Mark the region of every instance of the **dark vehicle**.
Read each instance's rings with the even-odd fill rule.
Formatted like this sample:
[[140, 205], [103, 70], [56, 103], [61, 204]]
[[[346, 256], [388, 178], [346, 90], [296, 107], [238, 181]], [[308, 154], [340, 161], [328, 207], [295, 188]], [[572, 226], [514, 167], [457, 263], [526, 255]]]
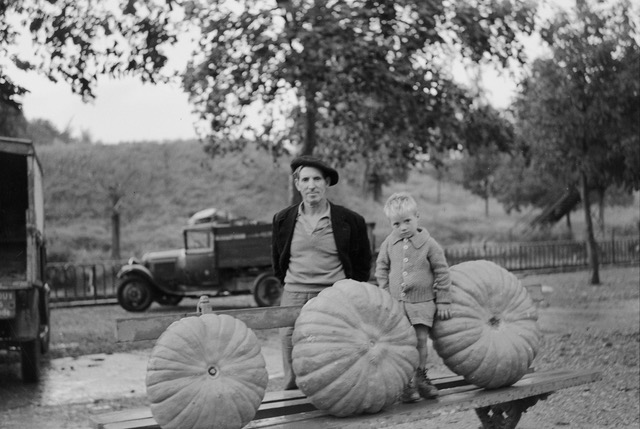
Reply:
[[42, 171], [31, 141], [0, 137], [0, 350], [20, 351], [21, 357], [21, 371], [24, 382], [37, 382], [40, 378], [40, 355], [48, 351], [50, 335], [49, 328], [49, 286], [43, 282], [46, 257], [44, 234], [44, 211]]
[[122, 267], [118, 274], [117, 298], [120, 305], [128, 311], [137, 312], [145, 311], [155, 301], [162, 305], [177, 305], [184, 297], [217, 296], [252, 293], [258, 306], [270, 306], [279, 305], [282, 289], [281, 283], [273, 274], [271, 264], [271, 242], [272, 228], [271, 224], [258, 224], [222, 225], [218, 223], [195, 223], [183, 228], [184, 248], [180, 249], [145, 253], [141, 261], [131, 258], [128, 264]]

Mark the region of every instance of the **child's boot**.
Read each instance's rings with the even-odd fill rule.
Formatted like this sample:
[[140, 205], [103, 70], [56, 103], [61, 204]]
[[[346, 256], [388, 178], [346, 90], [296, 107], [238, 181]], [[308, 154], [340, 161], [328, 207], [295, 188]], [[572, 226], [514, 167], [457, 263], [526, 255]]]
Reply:
[[420, 400], [420, 395], [415, 385], [413, 377], [404, 388], [402, 393], [399, 399], [404, 403], [409, 403], [416, 402]]
[[418, 368], [416, 371], [415, 382], [419, 395], [426, 399], [430, 399], [438, 397], [438, 389], [433, 385], [431, 381], [428, 377], [426, 368]]

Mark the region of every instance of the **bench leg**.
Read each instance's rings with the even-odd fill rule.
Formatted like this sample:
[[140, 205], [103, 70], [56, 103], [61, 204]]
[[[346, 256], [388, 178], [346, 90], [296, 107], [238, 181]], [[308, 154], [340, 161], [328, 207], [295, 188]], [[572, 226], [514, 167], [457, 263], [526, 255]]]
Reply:
[[482, 424], [482, 429], [514, 429], [520, 420], [522, 413], [539, 401], [547, 398], [549, 394], [544, 394], [494, 405], [475, 409], [476, 413]]

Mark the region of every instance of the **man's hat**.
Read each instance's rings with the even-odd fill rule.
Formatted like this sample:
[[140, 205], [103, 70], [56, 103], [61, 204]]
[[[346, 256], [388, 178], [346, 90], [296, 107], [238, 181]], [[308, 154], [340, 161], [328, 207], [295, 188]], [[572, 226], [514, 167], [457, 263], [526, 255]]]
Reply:
[[323, 172], [324, 176], [329, 178], [329, 186], [332, 186], [338, 183], [339, 175], [337, 171], [333, 168], [328, 165], [318, 158], [311, 156], [307, 155], [303, 155], [295, 158], [291, 162], [291, 166], [292, 172], [295, 172], [299, 167], [304, 166], [314, 167]]

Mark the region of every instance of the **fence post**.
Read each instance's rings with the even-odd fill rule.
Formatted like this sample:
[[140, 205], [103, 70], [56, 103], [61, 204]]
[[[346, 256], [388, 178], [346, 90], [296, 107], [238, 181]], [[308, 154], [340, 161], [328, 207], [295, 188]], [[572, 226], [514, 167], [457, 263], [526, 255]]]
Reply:
[[616, 263], [616, 251], [615, 234], [615, 230], [616, 229], [612, 228], [611, 233], [611, 263], [614, 264]]
[[97, 285], [96, 278], [97, 280], [96, 271], [96, 266], [94, 263], [92, 266], [92, 284], [90, 285], [93, 292], [93, 298], [95, 302], [97, 299]]
[[518, 250], [518, 268], [521, 269], [522, 269], [523, 263], [522, 249], [522, 245], [520, 244], [519, 243]]

